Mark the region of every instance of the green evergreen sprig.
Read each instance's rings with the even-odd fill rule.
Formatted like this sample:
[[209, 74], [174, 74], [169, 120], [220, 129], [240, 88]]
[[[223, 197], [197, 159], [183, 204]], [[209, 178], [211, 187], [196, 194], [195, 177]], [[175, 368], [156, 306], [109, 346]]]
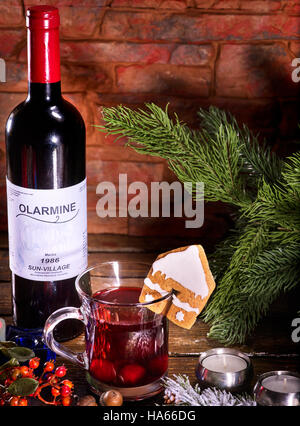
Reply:
[[[231, 205], [235, 212], [235, 227], [229, 235], [216, 249], [210, 257], [210, 265], [217, 283], [217, 288], [203, 314], [203, 319], [211, 325], [209, 336], [226, 344], [243, 343], [259, 321], [267, 312], [271, 303], [284, 292], [289, 291], [300, 283], [299, 267], [300, 231], [300, 156], [299, 152], [284, 160], [280, 159], [265, 143], [260, 144], [257, 137], [244, 125], [240, 127], [233, 116], [213, 106], [208, 110], [200, 109], [198, 114], [201, 122], [200, 130], [190, 130], [186, 124], [180, 122], [176, 114], [170, 119], [167, 106], [164, 110], [153, 104], [146, 104], [146, 110], [135, 111], [123, 106], [103, 109], [104, 126], [97, 126], [99, 130], [117, 137], [127, 136], [129, 146], [139, 153], [156, 156], [166, 159], [169, 167], [181, 182], [192, 182], [195, 188], [197, 182], [204, 182], [206, 201], [219, 201]], [[197, 194], [193, 192], [195, 199]]]

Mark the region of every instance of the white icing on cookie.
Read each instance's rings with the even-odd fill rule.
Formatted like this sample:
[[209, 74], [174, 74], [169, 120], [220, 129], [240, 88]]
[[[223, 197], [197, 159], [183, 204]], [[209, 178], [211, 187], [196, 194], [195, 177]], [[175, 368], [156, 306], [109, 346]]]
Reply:
[[178, 311], [176, 314], [176, 316], [175, 316], [177, 320], [181, 322], [182, 321], [184, 320], [184, 313], [182, 311]]
[[204, 270], [201, 263], [198, 247], [194, 244], [183, 251], [173, 252], [155, 261], [152, 266], [153, 270], [153, 275], [158, 271], [165, 275], [165, 278], [172, 278], [184, 287], [196, 294], [196, 298], [199, 294], [203, 300], [209, 293], [209, 289], [206, 280]]
[[162, 289], [159, 284], [155, 283], [151, 283], [153, 282], [147, 277], [144, 281], [144, 284], [151, 289], [156, 291], [161, 294], [162, 297], [168, 294], [168, 292]]
[[145, 297], [145, 302], [152, 302], [154, 299], [154, 297], [150, 294], [146, 294]]
[[198, 315], [200, 312], [198, 308], [193, 308], [189, 303], [180, 301], [174, 294], [173, 296], [173, 300], [172, 300], [174, 305], [188, 312], [194, 312]]

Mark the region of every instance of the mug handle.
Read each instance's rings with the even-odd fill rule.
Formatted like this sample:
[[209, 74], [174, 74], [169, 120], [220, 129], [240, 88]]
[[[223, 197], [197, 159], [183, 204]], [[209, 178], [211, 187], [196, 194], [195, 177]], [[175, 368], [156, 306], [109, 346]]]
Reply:
[[76, 319], [81, 321], [85, 324], [84, 318], [80, 309], [81, 308], [69, 307], [64, 307], [59, 309], [52, 313], [46, 321], [44, 328], [44, 338], [47, 345], [52, 351], [66, 359], [76, 364], [85, 369], [88, 369], [88, 357], [86, 351], [77, 353], [69, 349], [55, 340], [53, 334], [54, 328], [62, 321], [68, 319]]

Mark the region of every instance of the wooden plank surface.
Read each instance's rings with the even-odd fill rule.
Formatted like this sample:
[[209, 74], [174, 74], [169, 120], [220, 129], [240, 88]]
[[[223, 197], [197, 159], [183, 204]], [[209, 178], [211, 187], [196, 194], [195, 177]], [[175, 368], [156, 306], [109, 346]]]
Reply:
[[[250, 386], [249, 393], [251, 393], [254, 386], [259, 375], [265, 372], [275, 370], [282, 370], [299, 371], [300, 365], [299, 360], [283, 357], [285, 358], [250, 358], [253, 366], [253, 377]], [[172, 378], [176, 375], [188, 375], [191, 384], [194, 385], [198, 382], [195, 374], [195, 370], [199, 356], [188, 356], [176, 357], [170, 356], [169, 361], [168, 376]], [[72, 378], [77, 395], [81, 396], [91, 393], [85, 380], [85, 371], [75, 366], [68, 361], [64, 361], [64, 363], [68, 369], [68, 376]], [[140, 404], [150, 406], [156, 404], [163, 404], [163, 393], [157, 396], [139, 403]], [[127, 403], [127, 405], [135, 405], [138, 403]], [[62, 360], [58, 357], [57, 364]]]

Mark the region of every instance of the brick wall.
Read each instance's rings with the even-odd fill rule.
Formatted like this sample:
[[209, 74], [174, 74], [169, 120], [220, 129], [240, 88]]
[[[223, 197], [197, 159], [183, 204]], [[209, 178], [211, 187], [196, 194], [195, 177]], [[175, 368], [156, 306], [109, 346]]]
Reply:
[[[145, 101], [153, 101], [162, 106], [169, 102], [171, 111], [176, 111], [180, 118], [192, 126], [197, 126], [196, 109], [213, 104], [229, 110], [241, 121], [268, 138], [274, 148], [286, 154], [296, 136], [299, 110], [299, 86], [291, 80], [292, 58], [300, 56], [300, 1], [286, 0], [168, 0], [48, 0], [48, 3], [59, 6], [61, 17], [61, 49], [63, 89], [65, 96], [80, 109], [87, 125], [87, 155], [89, 231], [138, 235], [192, 235], [205, 238], [213, 235], [217, 240], [229, 226], [226, 214], [214, 205], [207, 205], [205, 226], [198, 231], [185, 231], [182, 220], [176, 219], [114, 218], [98, 219], [95, 208], [98, 197], [95, 190], [97, 183], [102, 180], [117, 181], [119, 173], [128, 173], [128, 181], [140, 180], [147, 183], [160, 180], [173, 181], [174, 177], [160, 159], [138, 155], [124, 146], [124, 139], [114, 143], [91, 126], [101, 122], [101, 108], [122, 103], [135, 108], [142, 106]], [[26, 34], [24, 28], [24, 11], [29, 5], [47, 3], [39, 0], [0, 0], [0, 56], [7, 61], [7, 83], [0, 85], [0, 228], [6, 229], [4, 127], [6, 118], [11, 109], [23, 99], [26, 92]]]

